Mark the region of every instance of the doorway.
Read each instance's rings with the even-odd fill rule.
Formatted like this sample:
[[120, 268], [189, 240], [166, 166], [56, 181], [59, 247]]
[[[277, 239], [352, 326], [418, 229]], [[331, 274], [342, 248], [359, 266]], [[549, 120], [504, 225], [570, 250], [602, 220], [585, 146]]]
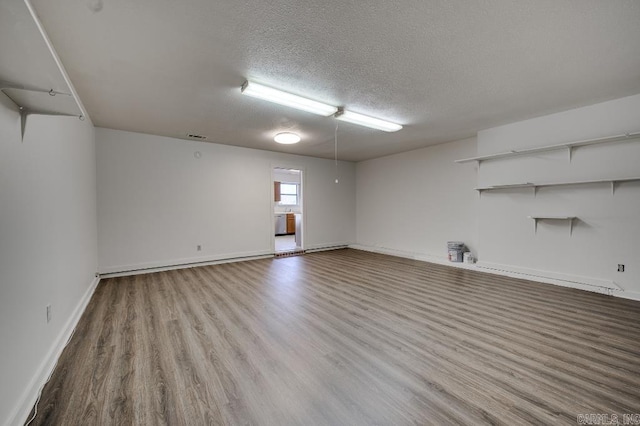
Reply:
[[273, 249], [275, 254], [292, 253], [303, 251], [303, 182], [304, 174], [302, 169], [286, 167], [272, 167], [273, 195], [273, 208], [274, 226], [273, 230], [274, 240]]

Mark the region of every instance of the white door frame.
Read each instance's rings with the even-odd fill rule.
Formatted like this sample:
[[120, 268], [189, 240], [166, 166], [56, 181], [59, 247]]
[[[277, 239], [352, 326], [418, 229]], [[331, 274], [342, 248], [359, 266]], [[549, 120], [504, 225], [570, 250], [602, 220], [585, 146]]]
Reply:
[[271, 163], [270, 174], [270, 223], [271, 223], [270, 232], [271, 247], [274, 254], [276, 253], [275, 246], [274, 214], [275, 210], [275, 192], [274, 194], [275, 169], [289, 169], [300, 170], [300, 188], [299, 201], [301, 205], [300, 210], [302, 217], [300, 229], [300, 249], [305, 250], [305, 238], [306, 216], [306, 204], [304, 200], [306, 191], [306, 168], [296, 164], [276, 162]]

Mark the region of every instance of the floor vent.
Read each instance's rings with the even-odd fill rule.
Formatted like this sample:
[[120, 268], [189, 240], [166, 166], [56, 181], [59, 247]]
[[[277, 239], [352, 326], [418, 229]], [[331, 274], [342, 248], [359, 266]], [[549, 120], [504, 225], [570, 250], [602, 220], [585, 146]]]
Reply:
[[274, 254], [275, 259], [276, 258], [287, 257], [302, 255], [306, 254], [304, 250], [296, 250], [298, 251], [279, 252]]

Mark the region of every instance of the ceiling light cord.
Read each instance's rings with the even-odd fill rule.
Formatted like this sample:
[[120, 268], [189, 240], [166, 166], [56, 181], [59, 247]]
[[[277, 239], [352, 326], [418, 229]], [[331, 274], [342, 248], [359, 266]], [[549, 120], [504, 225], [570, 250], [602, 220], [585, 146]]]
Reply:
[[337, 121], [336, 124], [334, 136], [334, 151], [335, 173], [335, 183], [337, 184], [339, 183], [338, 174], [338, 128], [339, 124]]

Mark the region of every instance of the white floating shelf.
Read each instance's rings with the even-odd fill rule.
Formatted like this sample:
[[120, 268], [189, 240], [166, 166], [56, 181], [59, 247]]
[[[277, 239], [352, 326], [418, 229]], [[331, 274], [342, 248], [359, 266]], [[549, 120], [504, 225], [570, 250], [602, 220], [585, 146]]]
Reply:
[[574, 221], [578, 218], [574, 216], [541, 216], [538, 215], [534, 216], [528, 216], [528, 218], [534, 220], [534, 233], [537, 233], [538, 221], [569, 221], [570, 227], [570, 235], [572, 235], [572, 232]]
[[519, 183], [521, 184], [516, 184], [496, 185], [492, 186], [482, 187], [475, 188], [475, 190], [481, 193], [485, 191], [498, 190], [514, 189], [523, 188], [535, 188], [536, 185], [533, 183]]
[[12, 87], [2, 87], [0, 90], [15, 104], [20, 108], [35, 114], [75, 116], [81, 116], [82, 114], [77, 105], [73, 97], [68, 93], [57, 92], [53, 90], [41, 90], [27, 89]]
[[590, 184], [607, 183], [611, 184], [612, 194], [615, 194], [615, 185], [623, 182], [640, 181], [640, 177], [632, 177], [628, 178], [603, 179], [595, 180], [576, 181], [566, 182], [559, 182], [537, 183], [524, 183], [518, 184], [498, 185], [474, 188], [480, 193], [486, 191], [501, 190], [523, 188], [533, 188], [535, 194], [537, 188], [544, 187], [564, 186], [577, 185]]
[[633, 133], [629, 133], [600, 138], [577, 141], [553, 145], [515, 150], [464, 159], [455, 160], [456, 163], [479, 162], [516, 156], [533, 154], [543, 152], [553, 151], [567, 149], [569, 161], [571, 161], [572, 152], [573, 148], [598, 144], [613, 142], [632, 140], [640, 137], [640, 132]]

